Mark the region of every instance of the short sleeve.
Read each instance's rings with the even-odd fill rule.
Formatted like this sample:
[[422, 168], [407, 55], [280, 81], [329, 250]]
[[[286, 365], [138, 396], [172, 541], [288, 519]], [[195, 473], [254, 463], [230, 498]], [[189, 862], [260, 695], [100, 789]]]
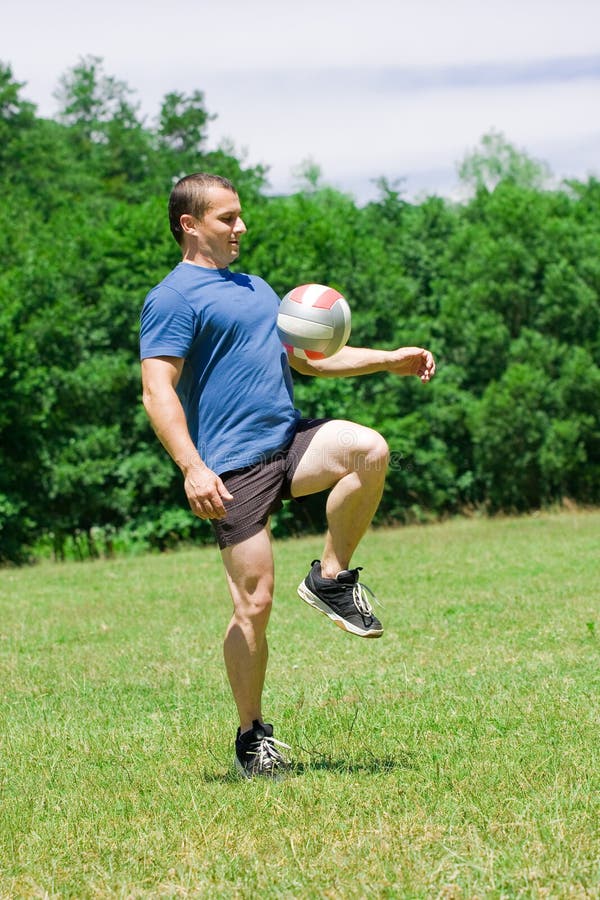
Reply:
[[161, 356], [169, 356], [185, 358], [188, 354], [192, 344], [196, 328], [196, 316], [189, 304], [178, 292], [165, 285], [159, 285], [148, 294], [142, 308], [140, 330], [140, 359]]

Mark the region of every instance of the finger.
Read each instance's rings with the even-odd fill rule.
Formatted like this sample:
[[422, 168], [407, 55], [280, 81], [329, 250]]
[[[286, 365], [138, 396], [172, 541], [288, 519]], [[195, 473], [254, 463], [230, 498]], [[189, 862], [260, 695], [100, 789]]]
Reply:
[[221, 519], [225, 518], [226, 514], [225, 508], [221, 506], [222, 507], [213, 506], [209, 517], [212, 519]]
[[[219, 493], [215, 492], [210, 497], [205, 500], [206, 505], [209, 510], [211, 518], [224, 518], [227, 512], [222, 499]], [[226, 490], [227, 495], [232, 498]]]
[[217, 489], [220, 496], [223, 500], [233, 500], [233, 496], [228, 490], [225, 486], [220, 477], [217, 481]]
[[199, 498], [192, 497], [189, 500], [190, 507], [192, 511], [198, 518], [205, 519], [221, 518], [224, 513], [224, 508], [222, 513], [216, 510], [210, 498], [203, 497]]
[[432, 354], [427, 350], [425, 357], [425, 362], [424, 369], [427, 374], [431, 377], [435, 372], [435, 362]]
[[201, 505], [190, 500], [190, 507], [193, 514], [197, 517], [204, 520], [210, 517], [206, 513]]
[[214, 508], [211, 504], [201, 503], [192, 508], [193, 513], [199, 518], [206, 520], [206, 519], [211, 520], [224, 518], [226, 514], [225, 509], [221, 510]]

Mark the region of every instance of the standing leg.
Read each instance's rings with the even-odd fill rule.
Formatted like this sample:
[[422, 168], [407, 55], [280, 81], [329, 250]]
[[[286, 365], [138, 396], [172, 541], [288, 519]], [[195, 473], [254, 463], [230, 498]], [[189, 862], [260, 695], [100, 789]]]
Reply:
[[240, 729], [242, 733], [249, 730], [255, 720], [262, 721], [261, 701], [268, 658], [268, 649], [266, 631], [272, 604], [274, 581], [273, 558], [269, 531], [265, 529], [248, 539], [221, 551], [234, 609], [224, 640], [224, 655], [227, 672], [240, 720]]

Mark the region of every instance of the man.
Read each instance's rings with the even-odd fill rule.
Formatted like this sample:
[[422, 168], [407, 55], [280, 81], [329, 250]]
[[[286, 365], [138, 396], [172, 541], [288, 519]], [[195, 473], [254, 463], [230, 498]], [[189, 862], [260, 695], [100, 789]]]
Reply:
[[273, 596], [274, 574], [269, 528], [269, 515], [281, 507], [281, 500], [329, 490], [326, 509], [328, 527], [321, 561], [315, 561], [298, 590], [301, 597], [350, 633], [367, 638], [380, 637], [383, 630], [358, 579], [359, 568], [349, 569], [351, 557], [372, 519], [382, 494], [388, 457], [387, 443], [376, 431], [347, 421], [302, 419], [295, 409], [289, 364], [299, 372], [323, 377], [360, 375], [382, 371], [415, 376], [427, 383], [436, 371], [431, 352], [415, 347], [386, 351], [345, 347], [331, 358], [312, 362], [288, 357], [275, 331], [279, 299], [262, 278], [230, 272], [229, 266], [238, 257], [241, 238], [246, 231], [234, 185], [219, 176], [196, 173], [177, 182], [169, 199], [170, 228], [182, 251], [182, 262], [146, 296], [141, 319], [143, 403], [158, 437], [180, 469], [192, 513], [211, 521], [220, 547], [234, 610], [223, 644], [226, 669], [239, 716], [235, 761], [243, 777], [280, 776], [288, 764], [262, 715], [261, 700], [268, 656], [266, 632]]

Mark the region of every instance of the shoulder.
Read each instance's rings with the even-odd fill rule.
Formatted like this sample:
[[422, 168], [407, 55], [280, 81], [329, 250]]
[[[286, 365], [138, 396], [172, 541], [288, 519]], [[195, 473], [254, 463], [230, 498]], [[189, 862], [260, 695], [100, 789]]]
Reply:
[[152, 288], [146, 295], [142, 309], [142, 320], [151, 313], [155, 315], [158, 314], [169, 315], [173, 313], [177, 313], [185, 315], [193, 313], [187, 290], [186, 274], [180, 265], [169, 272], [163, 280]]
[[182, 357], [187, 355], [197, 327], [196, 313], [182, 291], [178, 289], [169, 275], [160, 283], [150, 290], [145, 299], [140, 316], [140, 342], [142, 358], [159, 355]]
[[151, 289], [146, 296], [142, 310], [142, 316], [151, 308], [156, 309], [162, 308], [166, 311], [176, 306], [185, 305], [189, 305], [186, 300], [184, 293], [165, 281], [163, 281]]

